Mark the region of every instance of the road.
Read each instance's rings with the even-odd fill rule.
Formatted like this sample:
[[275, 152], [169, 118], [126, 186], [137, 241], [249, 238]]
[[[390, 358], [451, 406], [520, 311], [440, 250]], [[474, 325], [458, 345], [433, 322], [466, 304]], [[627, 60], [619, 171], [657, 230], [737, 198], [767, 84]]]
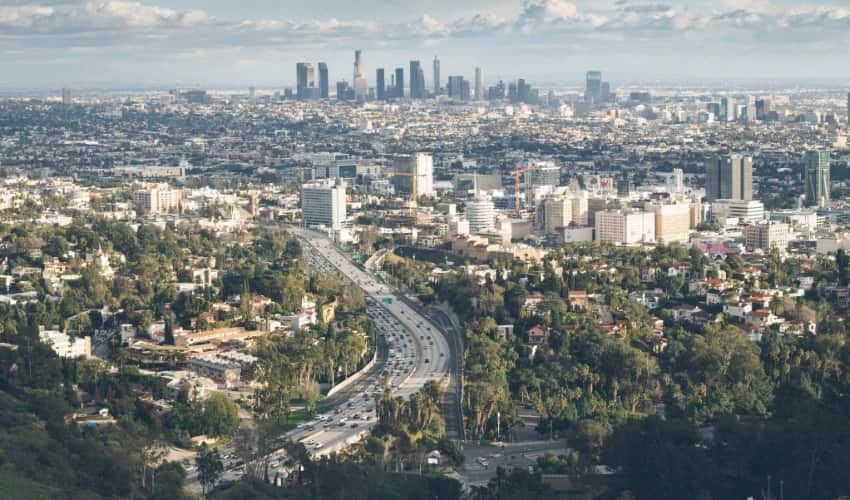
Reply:
[[[367, 301], [367, 313], [377, 326], [380, 342], [383, 346], [377, 363], [354, 384], [328, 399], [322, 406], [326, 412], [289, 433], [289, 439], [303, 442], [314, 455], [328, 454], [359, 440], [376, 422], [373, 395], [381, 390], [381, 378], [385, 372], [394, 395], [407, 398], [431, 380], [447, 384], [454, 361], [452, 357], [453, 351], [441, 330], [400, 297], [388, 286], [351, 263], [347, 256], [322, 234], [301, 228], [289, 228], [302, 242], [306, 259], [312, 271], [326, 272], [332, 270], [339, 272], [354, 284], [362, 288]], [[387, 358], [380, 360], [382, 351]]]

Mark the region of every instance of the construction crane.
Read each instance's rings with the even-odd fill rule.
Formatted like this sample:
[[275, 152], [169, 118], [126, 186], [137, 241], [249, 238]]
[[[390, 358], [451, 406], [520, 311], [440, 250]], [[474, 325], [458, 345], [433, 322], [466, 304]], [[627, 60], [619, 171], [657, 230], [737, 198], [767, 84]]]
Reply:
[[525, 161], [526, 162], [520, 162], [510, 174], [514, 177], [514, 185], [515, 205], [516, 215], [520, 216], [520, 176], [524, 173], [538, 169], [536, 164]]
[[403, 172], [394, 172], [390, 175], [395, 176], [412, 177], [411, 201], [412, 214], [415, 220], [417, 216], [417, 173]]

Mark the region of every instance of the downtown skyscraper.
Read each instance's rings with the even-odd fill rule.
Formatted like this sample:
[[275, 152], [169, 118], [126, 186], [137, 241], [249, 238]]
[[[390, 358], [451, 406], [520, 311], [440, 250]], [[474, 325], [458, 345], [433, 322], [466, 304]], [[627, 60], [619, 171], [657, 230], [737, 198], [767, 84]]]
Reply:
[[376, 98], [379, 100], [386, 100], [387, 96], [386, 91], [385, 72], [384, 68], [378, 68], [376, 71]]
[[424, 71], [423, 71], [419, 60], [412, 60], [410, 63], [410, 98], [415, 99], [421, 99], [425, 98], [425, 82]]
[[475, 67], [474, 77], [475, 81], [474, 82], [475, 86], [474, 89], [474, 96], [475, 100], [480, 100], [484, 99], [485, 95], [483, 75], [483, 71], [481, 67]]
[[319, 94], [320, 98], [327, 99], [329, 96], [329, 92], [328, 69], [327, 64], [323, 62], [318, 62], [319, 82]]
[[592, 70], [587, 72], [586, 77], [585, 101], [591, 105], [600, 103], [602, 95], [602, 74], [600, 71]]
[[300, 62], [296, 64], [296, 97], [301, 100], [308, 99], [311, 97], [311, 89], [315, 87], [314, 72], [313, 65], [310, 63]]
[[[435, 96], [440, 95], [441, 91], [440, 66], [440, 62], [436, 54], [433, 61], [433, 92]], [[850, 98], [850, 94], [848, 94], [848, 102], [850, 103]], [[848, 110], [850, 110], [850, 105], [848, 103]], [[850, 111], [847, 112], [850, 113]]]

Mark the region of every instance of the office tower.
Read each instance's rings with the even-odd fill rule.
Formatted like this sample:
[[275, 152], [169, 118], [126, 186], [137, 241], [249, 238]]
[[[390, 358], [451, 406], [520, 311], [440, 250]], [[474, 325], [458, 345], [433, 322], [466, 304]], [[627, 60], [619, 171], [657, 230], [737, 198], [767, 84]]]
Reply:
[[706, 197], [709, 202], [719, 199], [744, 200], [752, 200], [752, 158], [747, 156], [733, 155], [726, 157], [719, 157], [710, 158], [705, 161]]
[[830, 155], [829, 151], [821, 150], [814, 150], [805, 152], [805, 190], [806, 204], [809, 206], [825, 207], [829, 205], [831, 185], [830, 182]]
[[72, 103], [72, 98], [71, 89], [63, 86], [62, 91], [62, 102], [63, 106], [70, 106]]
[[255, 96], [255, 88], [253, 85], [249, 87], [249, 97], [253, 99]]
[[355, 51], [355, 57], [353, 73], [353, 81], [355, 81], [359, 78], [364, 77], [363, 66], [362, 51], [359, 49]]
[[587, 72], [586, 77], [586, 84], [585, 101], [590, 104], [598, 104], [601, 99], [601, 91], [602, 75], [600, 71], [594, 71], [596, 70]]
[[545, 234], [551, 234], [564, 227], [568, 227], [573, 220], [572, 206], [573, 206], [572, 200], [565, 198], [546, 198], [542, 204], [543, 212], [543, 229]]
[[481, 67], [475, 67], [475, 83], [474, 96], [476, 100], [480, 100], [484, 99], [484, 89], [483, 72]]
[[[436, 55], [433, 62], [433, 91], [435, 96], [440, 95], [441, 88], [440, 71], [440, 62]], [[848, 94], [848, 102], [850, 103], [850, 98], [850, 94]], [[850, 112], [850, 105], [848, 103], [848, 112]]]
[[477, 198], [466, 203], [465, 208], [465, 216], [469, 223], [469, 233], [476, 234], [493, 230], [495, 221], [495, 208], [493, 203], [490, 199]]
[[751, 251], [757, 249], [768, 251], [772, 248], [775, 247], [781, 251], [787, 250], [790, 239], [790, 226], [785, 223], [763, 221], [751, 225], [745, 226], [742, 231], [745, 246], [747, 251]]
[[689, 204], [668, 204], [657, 202], [649, 202], [644, 205], [644, 210], [651, 212], [655, 215], [655, 240], [662, 243], [668, 244], [674, 242], [686, 243], [689, 239], [691, 223], [691, 208]]
[[303, 218], [306, 225], [311, 226], [323, 225], [335, 229], [340, 229], [346, 217], [346, 198], [344, 181], [328, 179], [322, 182], [303, 184], [301, 191], [301, 201]]
[[767, 120], [768, 115], [770, 108], [769, 102], [765, 99], [759, 99], [755, 101], [755, 112], [756, 120], [761, 121]]
[[319, 79], [319, 97], [325, 99], [329, 97], [329, 90], [328, 71], [327, 64], [323, 62], [318, 63]]
[[384, 68], [380, 68], [376, 70], [376, 96], [378, 100], [386, 100], [387, 95], [386, 94], [385, 76], [385, 72]]
[[650, 212], [623, 210], [604, 210], [595, 214], [595, 233], [597, 241], [625, 245], [644, 243], [651, 243], [655, 241], [655, 214]]
[[410, 63], [410, 97], [413, 99], [421, 99], [425, 97], [425, 84], [424, 71], [423, 71], [419, 60], [412, 60]]
[[462, 99], [463, 84], [464, 80], [463, 76], [449, 76], [448, 81], [448, 86], [447, 88], [449, 97], [460, 99]]
[[395, 69], [395, 82], [394, 93], [395, 97], [402, 98], [404, 97], [404, 73], [403, 68], [400, 67]]
[[720, 122], [726, 122], [733, 121], [735, 112], [733, 108], [734, 108], [735, 103], [727, 97], [722, 97], [720, 103]]
[[847, 118], [849, 124], [850, 122], [850, 92], [848, 92], [847, 97]]
[[609, 82], [603, 81], [600, 88], [600, 102], [604, 103], [608, 103], [611, 99], [610, 86]]
[[[423, 196], [433, 196], [436, 194], [433, 183], [433, 158], [430, 154], [424, 153], [417, 153], [413, 155], [399, 155], [394, 158], [393, 167], [393, 172], [404, 174], [415, 174], [416, 178], [416, 190], [417, 198]], [[398, 192], [408, 194], [412, 192], [413, 187], [412, 176], [406, 176], [401, 175], [393, 177], [392, 182]]]
[[337, 82], [336, 86], [337, 88], [337, 100], [354, 100], [355, 96], [354, 89], [350, 86], [348, 82], [343, 80], [344, 81]]
[[301, 62], [296, 64], [297, 79], [296, 94], [297, 98], [302, 100], [310, 98], [310, 91], [309, 89], [314, 87], [314, 71], [311, 63], [305, 63]]

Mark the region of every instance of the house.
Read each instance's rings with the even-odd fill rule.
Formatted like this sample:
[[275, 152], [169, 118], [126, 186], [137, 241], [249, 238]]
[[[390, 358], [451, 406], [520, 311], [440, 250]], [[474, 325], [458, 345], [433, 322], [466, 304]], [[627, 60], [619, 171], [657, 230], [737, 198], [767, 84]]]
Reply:
[[763, 328], [780, 323], [784, 320], [773, 314], [769, 309], [763, 308], [761, 309], [753, 310], [746, 314], [745, 322], [749, 325], [755, 325]]
[[542, 302], [545, 297], [541, 294], [529, 294], [525, 299], [522, 306], [522, 309], [531, 312], [535, 312], [540, 302]]
[[656, 281], [657, 273], [659, 272], [659, 268], [656, 266], [647, 266], [645, 267], [641, 267], [640, 272], [640, 278], [642, 283], [651, 283]]
[[584, 309], [587, 307], [588, 299], [588, 295], [586, 291], [582, 290], [570, 290], [567, 294], [567, 302], [571, 309]]
[[691, 266], [689, 263], [681, 262], [679, 263], [674, 263], [668, 268], [667, 273], [668, 277], [681, 276], [686, 281], [690, 279], [691, 275]]
[[550, 332], [550, 328], [540, 325], [536, 325], [527, 331], [528, 343], [530, 345], [539, 345], [548, 344], [549, 340]]
[[753, 310], [753, 306], [752, 302], [746, 301], [735, 301], [724, 303], [723, 308], [723, 313], [734, 319], [742, 322], [746, 320], [746, 315]]
[[335, 316], [335, 311], [338, 305], [338, 301], [335, 297], [333, 300], [321, 305], [319, 312], [320, 321], [324, 324], [326, 324], [334, 320]]
[[514, 336], [514, 324], [505, 324], [503, 325], [497, 325], [497, 333], [500, 338], [504, 340], [508, 340]]
[[702, 309], [697, 306], [680, 305], [670, 308], [672, 318], [676, 321], [692, 321], [696, 315], [702, 312]]

